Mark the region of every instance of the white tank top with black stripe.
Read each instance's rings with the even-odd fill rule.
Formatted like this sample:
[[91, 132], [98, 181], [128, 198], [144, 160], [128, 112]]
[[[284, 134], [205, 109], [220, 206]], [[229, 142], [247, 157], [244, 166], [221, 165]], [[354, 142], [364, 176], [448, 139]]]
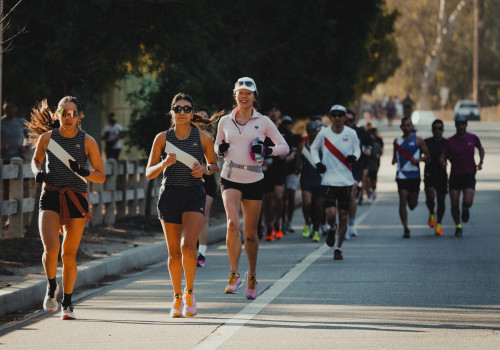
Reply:
[[[178, 148], [194, 157], [201, 164], [203, 164], [204, 156], [203, 148], [201, 142], [199, 130], [197, 127], [193, 126], [191, 132], [188, 138], [181, 140], [176, 137], [173, 129], [166, 130], [166, 140]], [[162, 185], [191, 186], [199, 185], [203, 183], [202, 178], [196, 178], [191, 175], [191, 169], [186, 165], [179, 161], [164, 169], [163, 174]]]
[[[46, 171], [47, 175], [45, 181], [48, 184], [62, 188], [67, 187], [73, 190], [87, 193], [87, 183], [83, 180], [62, 162], [48, 149], [46, 152]], [[62, 136], [59, 131], [59, 127], [52, 130], [51, 139], [56, 142], [79, 163], [81, 167], [86, 167], [87, 163], [87, 158], [85, 150], [85, 132], [79, 129], [75, 136], [71, 138], [67, 138]]]

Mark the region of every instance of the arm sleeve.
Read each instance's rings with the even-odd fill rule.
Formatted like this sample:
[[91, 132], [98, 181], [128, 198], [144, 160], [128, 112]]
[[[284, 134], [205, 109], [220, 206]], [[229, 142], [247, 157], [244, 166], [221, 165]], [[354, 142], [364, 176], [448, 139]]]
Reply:
[[360, 157], [361, 153], [360, 147], [360, 143], [356, 132], [354, 132], [353, 135], [354, 135], [353, 142], [353, 154], [356, 158], [357, 161]]
[[315, 164], [321, 162], [320, 156], [319, 154], [319, 150], [323, 142], [324, 136], [324, 132], [320, 131], [313, 142], [310, 148], [310, 153], [311, 151], [312, 158]]
[[216, 139], [214, 143], [214, 149], [216, 154], [218, 154], [218, 150], [219, 146], [222, 142], [222, 140], [225, 140], [225, 135], [223, 126], [225, 122], [225, 119], [221, 119], [221, 120], [218, 125], [218, 127]]
[[272, 140], [275, 145], [272, 149], [273, 149], [272, 156], [283, 156], [288, 154], [290, 149], [288, 145], [283, 137], [274, 124], [268, 119], [266, 129], [266, 136]]

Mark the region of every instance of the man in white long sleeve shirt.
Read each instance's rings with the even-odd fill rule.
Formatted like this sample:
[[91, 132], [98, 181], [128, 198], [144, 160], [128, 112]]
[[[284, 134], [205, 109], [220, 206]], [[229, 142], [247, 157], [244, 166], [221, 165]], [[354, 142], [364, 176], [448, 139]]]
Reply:
[[[334, 260], [343, 260], [341, 247], [347, 230], [349, 205], [352, 188], [355, 181], [352, 174], [351, 166], [360, 156], [359, 140], [356, 133], [353, 129], [344, 126], [346, 115], [346, 107], [339, 105], [333, 105], [330, 110], [330, 119], [332, 123], [331, 127], [322, 129], [311, 146], [311, 154], [316, 165], [317, 171], [322, 174], [322, 185], [324, 189], [324, 203], [326, 218], [330, 228], [327, 234], [326, 242], [328, 246], [334, 247]], [[338, 230], [337, 245], [335, 245], [335, 234], [337, 230], [336, 220], [337, 206], [339, 213], [339, 223]], [[320, 159], [319, 152], [320, 148], [322, 152], [322, 159]]]

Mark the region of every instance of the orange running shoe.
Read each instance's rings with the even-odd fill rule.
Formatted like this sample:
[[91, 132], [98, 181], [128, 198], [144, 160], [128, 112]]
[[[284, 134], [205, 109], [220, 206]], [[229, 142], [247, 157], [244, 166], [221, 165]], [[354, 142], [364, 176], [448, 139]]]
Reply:
[[443, 231], [442, 226], [440, 223], [437, 223], [435, 227], [435, 235], [441, 235]]
[[435, 216], [434, 214], [430, 214], [429, 217], [428, 222], [428, 226], [431, 227], [435, 227], [436, 223]]
[[274, 228], [273, 230], [267, 229], [266, 231], [265, 240], [268, 241], [273, 241], [274, 239]]
[[283, 233], [281, 227], [279, 227], [278, 230], [274, 229], [273, 228], [274, 233], [274, 237], [277, 239], [282, 239], [283, 237]]

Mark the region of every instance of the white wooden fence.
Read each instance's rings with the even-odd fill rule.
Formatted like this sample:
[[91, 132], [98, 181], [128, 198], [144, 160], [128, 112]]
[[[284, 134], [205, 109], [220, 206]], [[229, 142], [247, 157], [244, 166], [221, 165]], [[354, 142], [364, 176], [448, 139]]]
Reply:
[[[111, 159], [104, 164], [106, 176], [104, 184], [89, 183], [88, 196], [90, 207], [90, 213], [94, 218], [87, 223], [92, 226], [107, 225], [113, 225], [117, 219], [130, 215], [146, 215], [146, 202], [150, 204], [149, 212], [155, 214], [159, 187], [159, 178], [152, 180], [151, 201], [146, 201], [147, 194], [148, 182], [145, 175], [145, 167], [138, 165], [138, 161], [118, 161]], [[25, 164], [21, 158], [13, 158], [9, 164], [3, 164], [0, 170], [0, 186], [8, 186], [9, 198], [3, 198], [3, 187], [0, 193], [1, 213], [4, 220], [8, 218], [8, 229], [4, 229], [0, 224], [0, 238], [23, 237], [29, 214], [38, 209], [36, 194], [40, 192], [40, 184], [36, 184], [30, 164]], [[29, 189], [31, 197], [25, 198], [25, 189]]]

